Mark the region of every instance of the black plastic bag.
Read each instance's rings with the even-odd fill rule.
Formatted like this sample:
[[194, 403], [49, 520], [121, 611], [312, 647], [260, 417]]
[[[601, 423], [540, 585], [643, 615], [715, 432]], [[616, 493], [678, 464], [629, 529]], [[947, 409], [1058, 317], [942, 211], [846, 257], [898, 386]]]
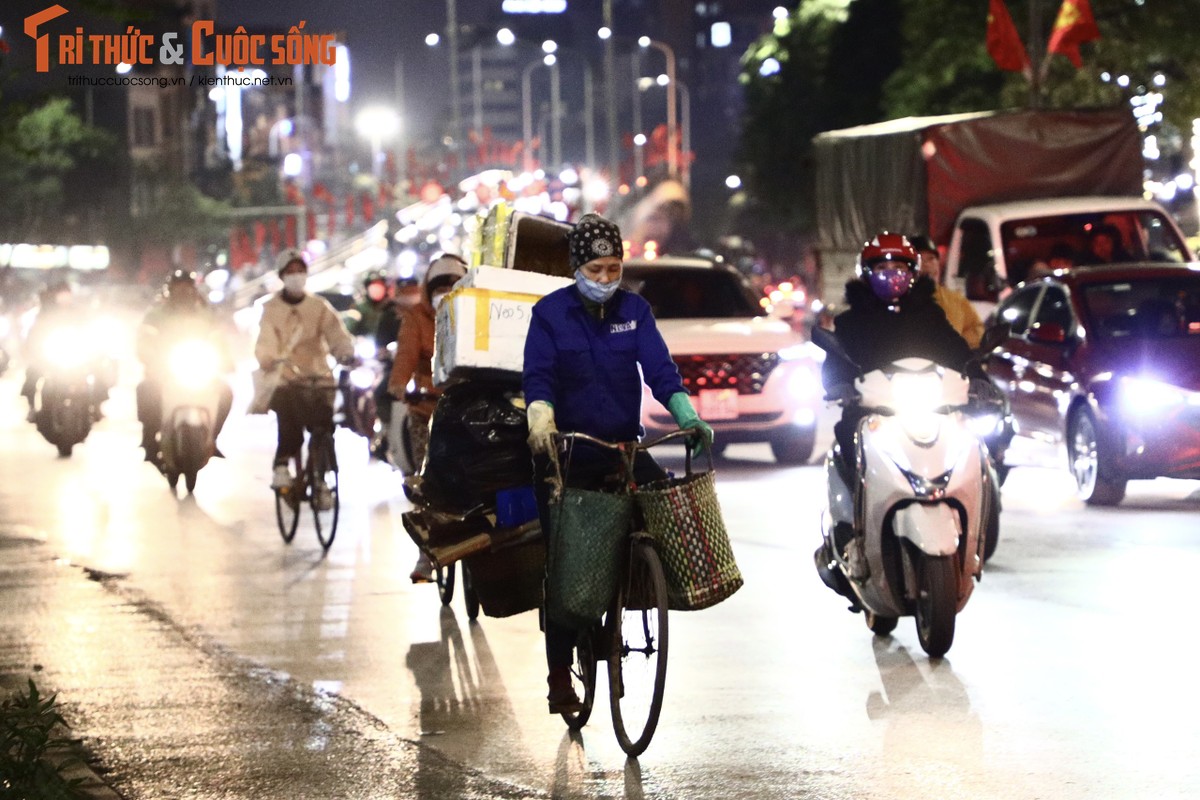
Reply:
[[532, 459], [527, 443], [528, 427], [519, 384], [511, 382], [468, 381], [448, 387], [439, 399], [431, 423], [429, 449], [422, 473], [422, 493], [436, 509], [465, 512], [481, 506], [493, 507], [497, 490], [532, 483]]

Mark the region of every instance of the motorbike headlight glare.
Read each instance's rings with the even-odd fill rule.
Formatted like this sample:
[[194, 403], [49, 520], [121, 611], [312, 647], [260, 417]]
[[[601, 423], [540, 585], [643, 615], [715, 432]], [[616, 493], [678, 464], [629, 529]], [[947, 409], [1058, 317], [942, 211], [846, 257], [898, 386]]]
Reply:
[[47, 334], [44, 344], [44, 355], [48, 361], [64, 368], [75, 368], [85, 363], [89, 358], [87, 343], [78, 330], [60, 328]]
[[373, 359], [376, 355], [376, 346], [373, 338], [367, 337], [360, 337], [355, 344], [355, 352], [358, 357], [362, 359]]
[[794, 366], [788, 379], [788, 387], [790, 392], [794, 397], [806, 400], [815, 400], [821, 396], [822, 387], [816, 373], [806, 363]]
[[187, 341], [176, 345], [171, 351], [168, 357], [168, 367], [173, 378], [185, 387], [194, 388], [203, 386], [214, 380], [220, 371], [220, 358], [215, 347], [204, 341]]
[[1001, 416], [996, 413], [985, 413], [967, 417], [967, 427], [979, 438], [985, 438], [996, 432], [1001, 423]]
[[372, 387], [376, 376], [374, 371], [366, 367], [361, 367], [353, 369], [350, 373], [349, 378], [352, 385], [361, 389], [368, 389]]
[[1123, 404], [1128, 411], [1139, 416], [1152, 416], [1183, 405], [1189, 401], [1189, 392], [1156, 379], [1127, 377], [1121, 379], [1121, 391]]
[[901, 415], [934, 413], [936, 409], [943, 405], [943, 393], [942, 380], [935, 372], [924, 373], [899, 373], [893, 376], [892, 381], [893, 396], [896, 412]]

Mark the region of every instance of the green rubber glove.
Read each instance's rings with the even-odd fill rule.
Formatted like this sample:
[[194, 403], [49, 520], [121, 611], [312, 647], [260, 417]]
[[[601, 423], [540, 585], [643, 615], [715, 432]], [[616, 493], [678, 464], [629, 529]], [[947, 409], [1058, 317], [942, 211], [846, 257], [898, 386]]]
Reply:
[[667, 407], [679, 427], [686, 430], [694, 429], [701, 433], [700, 439], [692, 448], [692, 456], [697, 455], [710, 447], [714, 440], [714, 430], [699, 417], [692, 405], [689, 396], [684, 392], [677, 392], [670, 397]]

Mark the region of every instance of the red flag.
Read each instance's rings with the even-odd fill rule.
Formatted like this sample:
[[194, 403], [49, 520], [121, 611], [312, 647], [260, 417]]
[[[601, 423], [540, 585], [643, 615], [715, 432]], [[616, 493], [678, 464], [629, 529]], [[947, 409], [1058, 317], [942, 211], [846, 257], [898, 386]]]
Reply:
[[1079, 51], [1079, 44], [1101, 38], [1101, 34], [1097, 26], [1088, 0], [1064, 0], [1057, 16], [1047, 47], [1048, 53], [1060, 53], [1066, 56], [1076, 68], [1081, 68], [1082, 62]]
[[1001, 70], [1012, 71], [1026, 71], [1030, 66], [1028, 55], [1006, 6], [1003, 0], [990, 0], [986, 39], [986, 44], [988, 52]]

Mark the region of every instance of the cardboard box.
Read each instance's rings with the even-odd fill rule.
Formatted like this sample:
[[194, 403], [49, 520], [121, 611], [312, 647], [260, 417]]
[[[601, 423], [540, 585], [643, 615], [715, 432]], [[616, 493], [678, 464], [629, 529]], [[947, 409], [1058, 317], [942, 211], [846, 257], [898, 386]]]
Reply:
[[433, 377], [435, 385], [442, 385], [462, 374], [463, 370], [488, 369], [521, 373], [525, 341], [534, 305], [543, 295], [460, 286], [446, 296], [437, 308], [436, 317]]
[[563, 287], [573, 284], [573, 279], [484, 265], [468, 269], [467, 275], [455, 285], [459, 288], [477, 288], [501, 291], [505, 291], [543, 296]]

